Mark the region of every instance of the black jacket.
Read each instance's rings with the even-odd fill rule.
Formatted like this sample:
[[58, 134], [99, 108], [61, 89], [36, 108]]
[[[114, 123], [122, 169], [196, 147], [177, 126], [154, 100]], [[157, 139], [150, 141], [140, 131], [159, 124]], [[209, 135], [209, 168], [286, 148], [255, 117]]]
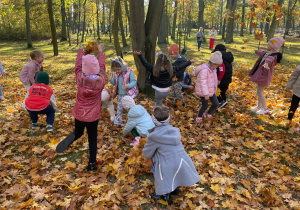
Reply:
[[[181, 67], [182, 65], [183, 64], [188, 61], [184, 56], [180, 56], [182, 57], [177, 58], [175, 62], [172, 64], [174, 69], [174, 67], [177, 67], [176, 71], [172, 78], [174, 78], [176, 75], [177, 81], [175, 82], [181, 82], [183, 81], [184, 73], [186, 69], [187, 65], [183, 67]], [[189, 66], [191, 64], [190, 62]]]
[[[146, 61], [144, 57], [141, 55], [137, 56], [139, 57], [141, 62], [146, 69], [147, 73], [146, 78], [146, 83], [155, 85], [155, 86], [160, 88], [164, 88], [168, 87], [172, 85], [172, 79], [166, 69], [162, 71], [159, 72], [159, 76], [157, 77], [153, 76], [153, 71], [154, 67]], [[181, 69], [187, 67], [185, 66], [191, 65], [191, 61], [187, 61], [178, 66], [173, 66], [173, 72], [176, 72]]]
[[220, 85], [224, 84], [228, 84], [232, 82], [232, 63], [234, 60], [234, 58], [231, 52], [227, 52], [223, 54], [222, 55], [223, 62], [225, 66], [225, 73], [220, 83]]

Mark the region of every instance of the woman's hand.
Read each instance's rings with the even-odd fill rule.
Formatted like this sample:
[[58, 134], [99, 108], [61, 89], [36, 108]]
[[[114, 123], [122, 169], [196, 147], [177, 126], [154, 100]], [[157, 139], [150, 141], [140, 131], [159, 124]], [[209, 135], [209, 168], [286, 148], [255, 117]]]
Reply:
[[133, 54], [136, 55], [140, 55], [141, 53], [141, 51], [134, 51]]

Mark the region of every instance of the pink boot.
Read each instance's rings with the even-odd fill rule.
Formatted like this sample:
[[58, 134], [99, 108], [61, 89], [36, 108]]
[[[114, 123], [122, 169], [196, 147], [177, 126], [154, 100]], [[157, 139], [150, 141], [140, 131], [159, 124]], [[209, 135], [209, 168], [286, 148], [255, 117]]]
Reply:
[[139, 145], [139, 141], [141, 137], [139, 136], [135, 137], [135, 138], [130, 144], [131, 146], [135, 146]]

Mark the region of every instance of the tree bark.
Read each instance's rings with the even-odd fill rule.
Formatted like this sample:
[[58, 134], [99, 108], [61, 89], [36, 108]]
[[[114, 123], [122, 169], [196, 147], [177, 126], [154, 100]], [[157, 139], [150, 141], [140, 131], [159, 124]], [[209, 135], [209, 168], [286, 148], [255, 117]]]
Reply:
[[199, 8], [198, 17], [198, 28], [201, 27], [203, 27], [203, 32], [205, 28], [204, 21], [204, 9], [205, 7], [204, 0], [199, 0], [199, 5], [198, 3]]
[[119, 24], [121, 31], [122, 41], [123, 47], [125, 47], [129, 45], [126, 43], [126, 39], [124, 31], [123, 23], [122, 14], [121, 6], [120, 4], [119, 11]]
[[161, 20], [160, 25], [158, 36], [158, 43], [165, 44], [166, 42], [166, 19], [165, 8], [164, 6]]
[[122, 51], [120, 46], [118, 32], [119, 32], [118, 27], [119, 24], [118, 23], [120, 7], [120, 0], [117, 0], [115, 1], [114, 16], [113, 30], [114, 44], [117, 56], [121, 56], [123, 59]]
[[71, 16], [70, 7], [69, 9], [66, 22], [67, 32], [69, 44], [70, 47], [71, 45], [71, 38], [70, 35], [71, 37], [70, 33], [71, 27], [70, 28], [71, 20]]
[[178, 0], [175, 0], [174, 13], [173, 20], [173, 24], [171, 38], [174, 39], [175, 39], [176, 24], [177, 19], [178, 7]]
[[242, 22], [241, 27], [240, 36], [244, 36], [244, 25], [242, 25], [246, 23], [244, 23], [245, 15], [245, 10], [246, 4], [245, 0], [243, 0], [242, 13], [242, 21], [241, 19]]
[[97, 34], [97, 39], [100, 40], [100, 28], [99, 13], [99, 0], [96, 0], [96, 24], [97, 30], [96, 28]]
[[124, 3], [126, 15], [128, 20], [129, 27], [130, 29], [130, 16], [128, 6], [128, 2], [127, 1], [129, 0], [124, 0]]
[[57, 56], [58, 54], [58, 47], [56, 34], [56, 30], [54, 21], [53, 12], [52, 4], [52, 0], [48, 0], [47, 2], [47, 6], [49, 17], [51, 30], [52, 36], [52, 40], [53, 46], [54, 56]]
[[223, 16], [223, 1], [225, 0], [221, 0], [221, 6], [220, 19], [220, 25], [219, 34], [222, 34], [222, 30], [223, 26], [222, 28], [223, 17], [222, 14]]
[[228, 44], [232, 43], [233, 41], [233, 35], [234, 25], [235, 11], [237, 3], [237, 0], [227, 0], [227, 5], [230, 12], [228, 21], [227, 25], [226, 34], [225, 43]]
[[80, 13], [81, 9], [81, 0], [79, 0], [78, 15], [77, 31], [77, 45], [79, 45], [79, 40], [80, 26], [81, 22], [80, 24], [81, 11]]
[[27, 41], [27, 48], [31, 48], [33, 47], [32, 44], [31, 34], [30, 25], [29, 6], [29, 0], [25, 0], [25, 4], [26, 16], [26, 25]]
[[61, 41], [67, 41], [67, 37], [66, 22], [66, 18], [65, 5], [65, 1], [63, 0], [61, 0], [61, 8], [62, 24], [62, 36]]
[[110, 8], [109, 17], [109, 24], [108, 28], [109, 32], [110, 42], [112, 42], [112, 35], [111, 37], [112, 33], [112, 19], [111, 21], [112, 17], [111, 19], [112, 13], [113, 1], [111, 0]]
[[83, 21], [83, 30], [81, 42], [84, 42], [84, 37], [86, 29], [86, 1], [88, 0], [85, 0], [83, 4], [83, 10], [84, 14]]
[[288, 11], [286, 25], [285, 31], [284, 35], [288, 35], [289, 28], [291, 27], [292, 23], [292, 15], [294, 8], [296, 5], [298, 0], [295, 0], [294, 4], [292, 7], [292, 2], [293, 1], [289, 0], [288, 7]]
[[[277, 16], [276, 18], [276, 14], [274, 14], [271, 25], [269, 31], [267, 38], [267, 42], [268, 41], [272, 38], [274, 37], [275, 31], [276, 28], [278, 24], [278, 20], [276, 20]], [[283, 2], [285, 1], [283, 0], [278, 0], [278, 6], [281, 7], [282, 7]]]
[[105, 5], [103, 1], [102, 4], [102, 27], [101, 25], [103, 33], [105, 33], [106, 29], [105, 28], [106, 23], [105, 18]]

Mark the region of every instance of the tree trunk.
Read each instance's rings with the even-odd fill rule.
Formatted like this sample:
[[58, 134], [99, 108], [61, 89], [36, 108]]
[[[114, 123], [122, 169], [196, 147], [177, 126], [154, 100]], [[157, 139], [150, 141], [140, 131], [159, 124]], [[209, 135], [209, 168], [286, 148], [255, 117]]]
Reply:
[[233, 32], [235, 13], [236, 6], [237, 4], [237, 0], [227, 0], [227, 5], [230, 12], [228, 21], [227, 25], [226, 34], [226, 38], [225, 40], [226, 44], [229, 44], [233, 42]]
[[116, 0], [115, 2], [114, 15], [113, 30], [114, 44], [116, 51], [117, 56], [121, 56], [123, 59], [122, 51], [120, 46], [118, 32], [119, 32], [118, 27], [119, 24], [118, 23], [120, 8], [120, 0]]
[[109, 17], [109, 24], [108, 28], [109, 32], [110, 42], [112, 42], [112, 36], [110, 35], [112, 35], [111, 31], [112, 33], [112, 19], [111, 21], [112, 17], [111, 19], [112, 13], [113, 1], [111, 0], [110, 8]]
[[122, 41], [123, 47], [125, 47], [129, 45], [126, 43], [126, 39], [124, 31], [123, 23], [122, 14], [121, 5], [119, 8], [119, 23], [121, 24], [119, 24], [121, 31]]
[[[128, 21], [129, 29], [130, 27], [130, 16], [128, 6], [128, 2], [127, 1], [129, 0], [124, 0], [124, 2], [125, 10]], [[127, 26], [126, 27], [127, 29]], [[126, 35], [127, 37], [127, 34]]]
[[205, 7], [204, 0], [199, 0], [199, 5], [198, 3], [199, 8], [198, 17], [198, 28], [201, 27], [203, 27], [203, 32], [205, 28], [204, 21], [204, 9]]
[[223, 15], [223, 1], [225, 0], [221, 0], [221, 6], [220, 19], [220, 25], [219, 34], [222, 34], [222, 27], [223, 29], [222, 25], [223, 19], [222, 13]]
[[[140, 51], [143, 53], [145, 52], [145, 57], [148, 62], [153, 65], [155, 61], [155, 50], [157, 37], [161, 19], [162, 11], [163, 11], [164, 1], [158, 0], [150, 0], [147, 15], [146, 21], [144, 24], [144, 2], [140, 0], [130, 0], [130, 29], [132, 44], [132, 50], [135, 51], [135, 50]], [[140, 89], [144, 91], [145, 85], [146, 72], [145, 69], [141, 64], [138, 57], [134, 56], [135, 61], [137, 68], [139, 72], [138, 79], [138, 84]]]
[[71, 38], [70, 35], [71, 37], [70, 33], [71, 27], [70, 26], [71, 20], [71, 16], [70, 7], [69, 10], [66, 23], [67, 31], [68, 38], [69, 44], [70, 47], [71, 45]]
[[81, 9], [81, 0], [79, 0], [78, 15], [78, 19], [77, 28], [78, 26], [77, 31], [77, 45], [79, 45], [79, 40], [80, 26], [81, 25], [80, 21], [81, 11], [80, 13]]
[[174, 13], [173, 20], [173, 24], [171, 38], [174, 39], [175, 39], [176, 24], [177, 19], [178, 7], [178, 0], [175, 0]]
[[83, 10], [84, 14], [83, 21], [83, 30], [81, 42], [84, 42], [84, 37], [86, 29], [86, 1], [88, 0], [85, 0], [83, 4]]
[[[271, 25], [269, 31], [267, 38], [267, 42], [268, 41], [272, 38], [274, 37], [276, 27], [277, 27], [279, 20], [276, 20], [277, 16], [276, 18], [276, 14], [274, 14]], [[284, 1], [285, 0], [278, 0], [278, 6], [281, 7], [282, 7], [282, 5]]]
[[30, 26], [29, 7], [29, 0], [25, 0], [26, 17], [26, 24], [27, 40], [27, 48], [32, 48], [33, 46], [32, 47], [31, 33]]
[[66, 18], [65, 5], [65, 1], [63, 0], [61, 0], [61, 8], [62, 24], [62, 36], [61, 41], [67, 41], [67, 37], [66, 22]]
[[244, 35], [244, 28], [245, 22], [244, 24], [245, 19], [244, 21], [245, 17], [245, 10], [246, 4], [245, 0], [243, 0], [242, 13], [242, 18], [241, 22], [242, 20], [240, 35], [241, 36], [243, 37]]
[[57, 56], [58, 54], [58, 47], [56, 34], [56, 30], [54, 20], [52, 4], [52, 0], [48, 0], [47, 3], [48, 14], [49, 14], [50, 25], [52, 36], [52, 40], [53, 46], [54, 56]]
[[97, 30], [96, 28], [97, 34], [97, 39], [100, 40], [100, 28], [99, 13], [99, 0], [96, 0], [96, 17], [97, 21], [96, 19], [96, 24]]
[[[291, 0], [289, 0], [288, 6], [288, 10], [287, 19], [285, 31], [284, 35], [288, 35], [289, 29], [291, 27], [292, 23], [292, 15], [294, 8], [296, 5], [298, 0], [296, 0], [293, 6], [292, 5], [292, 4]], [[291, 6], [292, 8], [290, 9]]]
[[249, 34], [252, 34], [252, 26], [253, 18], [251, 18], [249, 26]]
[[73, 27], [72, 30], [73, 34], [75, 34], [77, 29], [78, 29], [77, 23], [78, 15], [78, 5], [75, 3], [73, 3], [73, 6], [74, 10], [72, 11], [73, 15], [73, 19], [72, 19], [73, 21], [73, 25], [72, 23]]
[[160, 25], [158, 36], [158, 43], [165, 44], [166, 42], [166, 19], [165, 8], [164, 6], [161, 20]]
[[226, 18], [224, 18], [222, 32], [222, 40], [225, 40], [225, 36], [226, 22]]
[[102, 27], [101, 25], [103, 33], [105, 33], [106, 28], [105, 27], [106, 23], [105, 20], [105, 5], [103, 1], [102, 4], [102, 8], [103, 6], [102, 10], [103, 8], [102, 13]]
[[188, 21], [187, 32], [187, 36], [190, 37], [191, 35], [191, 22], [192, 18], [191, 15], [191, 11], [189, 11], [188, 16]]

